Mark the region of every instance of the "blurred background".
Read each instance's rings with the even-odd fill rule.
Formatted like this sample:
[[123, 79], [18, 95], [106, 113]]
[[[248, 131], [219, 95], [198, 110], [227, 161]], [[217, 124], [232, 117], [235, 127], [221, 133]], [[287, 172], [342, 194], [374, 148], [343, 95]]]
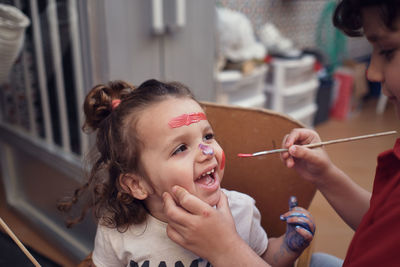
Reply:
[[[120, 78], [137, 85], [150, 78], [182, 82], [191, 88], [198, 100], [255, 108], [267, 108], [283, 113], [318, 131], [324, 140], [354, 136], [399, 128], [391, 105], [381, 93], [379, 85], [367, 81], [365, 75], [372, 49], [363, 38], [347, 38], [332, 26], [331, 19], [336, 1], [322, 0], [145, 0], [0, 0], [0, 119], [1, 197], [0, 215], [26, 244], [58, 265], [73, 266], [93, 250], [95, 226], [90, 216], [78, 226], [68, 230], [64, 225], [64, 219], [55, 208], [55, 201], [71, 192], [85, 178], [82, 169], [84, 157], [93, 143], [93, 136], [84, 135], [80, 129], [83, 122], [82, 103], [87, 92], [96, 84]], [[327, 148], [332, 160], [364, 187], [371, 191], [377, 153], [393, 146], [395, 136], [357, 144], [339, 145]], [[314, 250], [330, 253], [344, 259], [353, 231], [342, 222], [322, 197], [317, 193], [310, 208], [318, 224]], [[7, 252], [0, 252], [1, 259]]]

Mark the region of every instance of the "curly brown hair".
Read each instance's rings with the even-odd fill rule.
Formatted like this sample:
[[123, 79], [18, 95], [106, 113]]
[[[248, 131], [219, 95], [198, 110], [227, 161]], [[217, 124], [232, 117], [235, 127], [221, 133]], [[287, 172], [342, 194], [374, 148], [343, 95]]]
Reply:
[[395, 25], [396, 19], [398, 19], [400, 10], [400, 0], [342, 0], [337, 6], [334, 13], [333, 18], [333, 24], [344, 32], [350, 36], [362, 36], [363, 34], [362, 26], [363, 20], [361, 12], [363, 8], [370, 7], [377, 7], [381, 18], [384, 24], [388, 29], [392, 30], [396, 30]]
[[[69, 212], [72, 206], [78, 202], [85, 193], [89, 193], [89, 197], [83, 207], [79, 216], [66, 222], [68, 228], [83, 220], [88, 210], [92, 208], [96, 219], [106, 226], [118, 229], [122, 231], [132, 224], [138, 224], [145, 220], [147, 211], [143, 201], [136, 199], [129, 194], [123, 192], [119, 183], [120, 175], [140, 172], [139, 158], [140, 152], [140, 142], [136, 129], [136, 123], [142, 111], [151, 105], [171, 97], [178, 98], [189, 98], [195, 100], [193, 95], [185, 85], [177, 82], [164, 83], [153, 79], [144, 82], [137, 88], [125, 81], [112, 81], [106, 84], [99, 84], [92, 88], [85, 98], [84, 109], [86, 119], [82, 129], [88, 133], [96, 131], [96, 153], [92, 159], [91, 169], [86, 183], [77, 189], [71, 197], [58, 203], [58, 209], [65, 212]], [[121, 100], [120, 104], [116, 107], [112, 105], [113, 100]]]

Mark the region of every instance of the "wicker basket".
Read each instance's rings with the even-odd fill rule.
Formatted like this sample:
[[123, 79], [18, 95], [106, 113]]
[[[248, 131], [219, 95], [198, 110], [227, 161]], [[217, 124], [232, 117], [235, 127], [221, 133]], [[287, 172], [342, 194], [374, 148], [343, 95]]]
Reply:
[[23, 45], [26, 27], [29, 26], [30, 22], [29, 18], [25, 15], [18, 9], [13, 6], [2, 4], [0, 4], [0, 84], [6, 82], [8, 78], [9, 72], [11, 68], [18, 56], [20, 52]]

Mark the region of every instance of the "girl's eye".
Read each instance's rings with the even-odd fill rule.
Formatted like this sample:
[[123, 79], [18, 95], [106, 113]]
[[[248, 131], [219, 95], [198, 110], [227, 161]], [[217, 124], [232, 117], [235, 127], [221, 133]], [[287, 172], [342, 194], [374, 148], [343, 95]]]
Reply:
[[172, 155], [176, 155], [180, 153], [185, 151], [186, 149], [187, 151], [187, 146], [182, 144], [183, 145], [181, 145], [174, 151]]
[[214, 138], [214, 134], [212, 133], [208, 133], [210, 134], [206, 134], [204, 137], [205, 140], [210, 140]]
[[386, 60], [391, 60], [393, 57], [395, 49], [389, 49], [387, 50], [382, 50], [378, 53], [382, 56], [385, 57]]

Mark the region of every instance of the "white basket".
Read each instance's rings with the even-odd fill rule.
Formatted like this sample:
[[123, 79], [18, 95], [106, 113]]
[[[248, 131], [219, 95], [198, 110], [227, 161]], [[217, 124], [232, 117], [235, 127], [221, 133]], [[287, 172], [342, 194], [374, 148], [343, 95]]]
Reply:
[[[226, 71], [218, 73], [216, 78], [216, 82], [217, 102], [225, 104], [233, 104], [242, 103], [239, 105], [244, 106], [254, 107], [253, 105], [257, 102], [257, 107], [265, 105], [265, 97], [263, 92], [264, 88], [264, 81], [267, 68], [266, 66], [261, 66], [256, 69], [249, 75], [244, 76], [238, 71]], [[264, 100], [262, 104], [259, 103]], [[257, 98], [257, 101], [253, 100]]]
[[317, 110], [317, 105], [314, 103], [312, 103], [312, 104], [292, 112], [288, 113], [288, 117], [289, 116], [301, 122], [307, 126], [308, 127], [312, 127], [314, 122], [314, 118]]
[[2, 4], [0, 4], [0, 84], [4, 83], [8, 79], [8, 75], [11, 68], [19, 54], [21, 50], [24, 40], [25, 30], [27, 26], [29, 26], [30, 22], [29, 18], [25, 15], [18, 9], [13, 6]]
[[274, 88], [269, 85], [265, 85], [265, 91], [268, 97], [267, 107], [271, 109], [286, 113], [296, 110], [309, 105], [315, 102], [317, 90], [319, 85], [318, 79], [313, 79], [304, 83], [282, 89], [278, 93]]
[[255, 95], [252, 97], [247, 98], [240, 101], [229, 103], [232, 105], [244, 107], [263, 108], [265, 108], [266, 97], [265, 94], [261, 94], [263, 93], [256, 95]]
[[316, 76], [314, 69], [315, 57], [310, 55], [306, 55], [299, 59], [273, 59], [270, 65], [271, 69], [268, 74], [266, 80], [267, 84], [280, 88], [288, 87], [305, 82], [312, 79]]

